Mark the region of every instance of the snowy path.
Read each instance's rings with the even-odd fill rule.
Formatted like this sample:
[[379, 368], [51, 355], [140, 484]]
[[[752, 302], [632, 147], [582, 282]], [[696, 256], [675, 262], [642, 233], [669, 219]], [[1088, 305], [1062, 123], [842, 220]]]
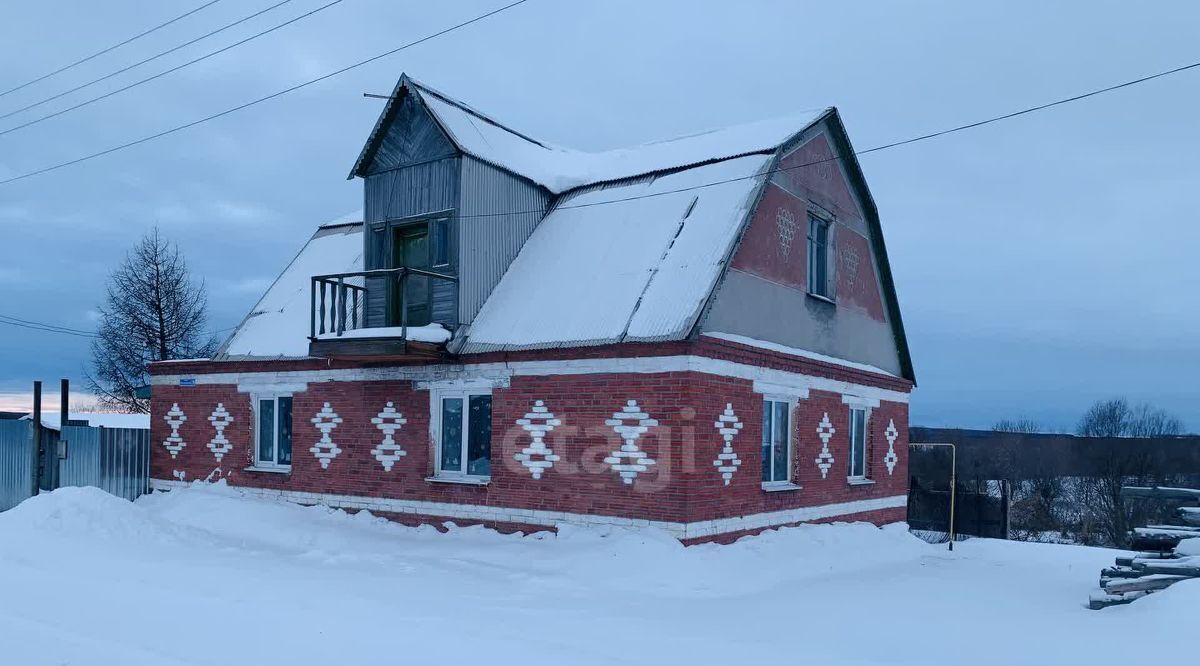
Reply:
[[1114, 552], [1087, 548], [975, 540], [962, 543], [953, 555], [893, 528], [878, 530], [866, 525], [813, 526], [771, 533], [730, 546], [683, 548], [665, 536], [624, 534], [603, 538], [591, 531], [570, 531], [558, 537], [520, 538], [471, 527], [440, 535], [430, 528], [408, 529], [369, 517], [242, 498], [227, 488], [195, 488], [128, 503], [89, 489], [67, 489], [37, 498], [0, 516], [0, 652], [4, 663], [93, 665], [418, 663], [603, 664], [738, 663], [783, 658], [823, 665], [925, 664], [952, 658], [979, 664], [1130, 664], [1145, 656], [1113, 637], [1135, 635], [1144, 641], [1184, 647], [1184, 615], [1200, 616], [1200, 581], [1185, 583], [1129, 606], [1092, 613], [1084, 608], [1089, 590]]

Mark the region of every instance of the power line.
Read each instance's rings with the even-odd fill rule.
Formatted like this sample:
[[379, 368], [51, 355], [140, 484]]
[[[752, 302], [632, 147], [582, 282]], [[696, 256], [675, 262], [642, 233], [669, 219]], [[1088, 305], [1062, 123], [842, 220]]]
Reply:
[[228, 24], [164, 51], [72, 88], [6, 113], [0, 116], [1, 120], [37, 107], [65, 96], [79, 91], [162, 57], [180, 50], [257, 17], [292, 1], [293, 0], [281, 0], [275, 4]]
[[[529, 0], [518, 0], [509, 4], [388, 51], [307, 81], [208, 116], [150, 135], [91, 154], [1, 180], [1, 186], [94, 159], [170, 135], [273, 99], [347, 72], [523, 4]], [[850, 153], [851, 156], [864, 155], [943, 136], [1070, 103], [1200, 67], [1200, 61], [1080, 94], [935, 132], [901, 140]], [[699, 189], [843, 159], [847, 156], [835, 156], [829, 158], [791, 167], [772, 169], [751, 175], [668, 191], [599, 202], [560, 207], [563, 208], [586, 207], [634, 200]], [[482, 214], [477, 217], [514, 214], [522, 211], [511, 211], [500, 213]]]
[[40, 326], [62, 330], [68, 332], [90, 335], [95, 334], [91, 331], [87, 331], [54, 324], [50, 324], [42, 322], [33, 321], [19, 318], [8, 315], [0, 314], [0, 318], [27, 324]]
[[[1069, 97], [946, 129], [893, 142], [858, 151], [854, 151], [847, 155], [839, 155], [801, 164], [764, 170], [747, 176], [737, 177], [669, 190], [608, 200], [559, 206], [555, 210], [592, 207], [651, 198], [692, 191], [817, 165], [842, 160], [849, 156], [860, 156], [906, 145], [955, 133], [1051, 108], [1193, 69], [1200, 68], [1200, 61]], [[468, 218], [540, 213], [545, 212], [540, 210], [528, 210], [462, 215], [458, 217]], [[6, 181], [0, 181], [2, 186]]]
[[0, 92], [0, 98], [68, 70], [130, 43], [202, 10], [220, 1], [221, 0], [211, 0], [185, 13], [135, 35], [116, 44], [47, 73], [10, 89]]
[[[97, 332], [71, 328], [64, 326], [14, 317], [8, 315], [0, 314], [0, 325], [8, 325], [46, 332], [59, 333], [81, 337], [92, 338], [100, 337]], [[206, 332], [202, 335], [210, 336], [234, 330], [239, 327], [238, 325]]]
[[315, 78], [215, 114], [101, 151], [54, 165], [8, 178], [0, 181], [2, 185], [49, 172], [106, 155], [170, 135], [175, 133], [256, 105], [309, 86], [381, 59], [446, 34], [452, 32], [523, 4], [529, 0], [517, 0], [506, 5], [423, 37], [391, 50]]
[[296, 17], [226, 46], [153, 75], [66, 108], [0, 131], [0, 136], [6, 135], [19, 130], [48, 120], [121, 93], [230, 50], [253, 40], [261, 37], [341, 3], [344, 0], [333, 0], [328, 3]]
[[96, 337], [96, 333], [49, 324], [12, 317], [4, 315], [0, 315], [0, 324], [15, 326], [40, 331], [58, 333], [80, 337]]

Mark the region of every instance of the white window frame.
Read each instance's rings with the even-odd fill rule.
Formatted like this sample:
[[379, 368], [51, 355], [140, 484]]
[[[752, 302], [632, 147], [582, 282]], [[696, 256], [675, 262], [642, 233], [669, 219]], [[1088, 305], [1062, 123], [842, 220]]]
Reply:
[[[292, 464], [278, 464], [279, 436], [279, 398], [286, 398], [292, 400], [293, 427], [295, 403], [294, 394], [286, 392], [252, 393], [254, 419], [253, 428], [254, 432], [253, 463], [252, 469], [256, 469], [266, 471], [287, 472], [292, 469]], [[275, 421], [273, 431], [274, 438], [273, 449], [275, 460], [261, 460], [260, 455], [261, 420], [260, 411], [260, 402], [270, 399], [274, 404], [274, 411]], [[292, 458], [294, 461], [295, 451], [295, 434], [294, 427], [289, 428], [292, 438]]]
[[[467, 472], [469, 443], [469, 403], [472, 396], [487, 396], [495, 400], [491, 386], [464, 386], [452, 388], [439, 388], [431, 391], [430, 402], [431, 417], [430, 421], [431, 433], [433, 439], [434, 467], [433, 475], [429, 480], [480, 484], [490, 481], [490, 475], [472, 475]], [[460, 444], [461, 448], [462, 471], [442, 469], [442, 401], [447, 398], [460, 398], [463, 402], [461, 430], [462, 435]], [[489, 442], [489, 462], [491, 462], [492, 446], [493, 442]]]
[[[794, 483], [793, 476], [795, 449], [795, 418], [794, 413], [797, 408], [798, 402], [795, 396], [772, 394], [762, 394], [763, 403], [782, 403], [787, 405], [787, 412], [786, 449], [787, 457], [785, 478], [781, 480], [766, 481], [761, 479], [761, 470], [760, 475], [761, 486], [765, 491], [788, 490], [796, 489], [800, 487]], [[765, 421], [762, 425], [765, 431], [766, 425]], [[761, 451], [761, 441], [759, 445]]]
[[[868, 456], [871, 409], [868, 405], [850, 403], [848, 407], [848, 460], [849, 464], [847, 478], [850, 483], [860, 483], [869, 481], [869, 463]], [[862, 442], [861, 452], [863, 473], [859, 476], [852, 473], [855, 466], [856, 456], [854, 417], [854, 412], [863, 412], [861, 436]]]
[[[834, 303], [834, 258], [833, 253], [835, 224], [833, 220], [810, 209], [807, 214], [806, 227], [806, 258], [808, 263], [807, 272], [807, 293], [813, 297]], [[823, 261], [825, 269], [825, 277], [824, 284], [817, 290], [815, 277], [816, 269], [814, 261], [813, 236], [812, 230], [814, 220], [825, 228], [825, 243]]]

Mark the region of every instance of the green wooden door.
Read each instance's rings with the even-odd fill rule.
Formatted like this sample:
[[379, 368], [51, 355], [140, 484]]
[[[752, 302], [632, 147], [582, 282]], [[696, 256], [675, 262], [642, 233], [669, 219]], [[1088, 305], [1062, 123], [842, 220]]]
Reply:
[[[407, 325], [412, 326], [423, 326], [430, 323], [431, 313], [431, 291], [429, 278], [423, 276], [409, 275], [406, 282], [404, 299], [400, 298], [399, 290], [394, 288], [391, 308], [392, 326], [401, 325], [401, 304], [403, 299], [407, 312]], [[404, 267], [428, 270], [430, 266], [430, 249], [428, 225], [423, 224], [405, 226], [396, 229], [393, 238], [393, 263], [395, 268]]]

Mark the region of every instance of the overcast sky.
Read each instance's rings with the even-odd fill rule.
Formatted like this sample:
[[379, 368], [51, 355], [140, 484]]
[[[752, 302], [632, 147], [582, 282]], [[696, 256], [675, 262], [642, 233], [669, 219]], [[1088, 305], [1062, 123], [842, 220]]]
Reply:
[[[106, 275], [141, 234], [157, 223], [181, 247], [210, 290], [212, 329], [233, 327], [318, 224], [361, 208], [361, 182], [344, 179], [382, 104], [361, 94], [388, 92], [404, 71], [540, 138], [582, 149], [605, 149], [829, 105], [839, 107], [858, 150], [1036, 104], [1200, 59], [1195, 47], [1198, 3], [1041, 2], [862, 2], [642, 0], [598, 1], [532, 0], [514, 10], [303, 90], [163, 139], [46, 175], [0, 187], [0, 313], [78, 328], [91, 328]], [[998, 418], [1027, 415], [1055, 428], [1070, 428], [1088, 402], [1117, 394], [1166, 406], [1200, 431], [1196, 289], [1200, 279], [1196, 194], [1200, 70], [1003, 123], [861, 158], [879, 207], [917, 372], [911, 419], [915, 425], [988, 426]], [[0, 179], [78, 157], [237, 105], [392, 48], [505, 3], [501, 0], [430, 3], [393, 0], [346, 0], [304, 21], [133, 90], [0, 138]], [[201, 0], [50, 0], [38, 3], [0, 2], [0, 91], [12, 87], [201, 4]], [[59, 76], [0, 99], [0, 115], [131, 63], [270, 5], [278, 0], [224, 0], [184, 20]], [[88, 351], [83, 339], [0, 326], [0, 393], [27, 391], [31, 379], [81, 378]], [[0, 121], [1, 130], [149, 75], [322, 5], [327, 0], [294, 0], [260, 18], [84, 91]]]

